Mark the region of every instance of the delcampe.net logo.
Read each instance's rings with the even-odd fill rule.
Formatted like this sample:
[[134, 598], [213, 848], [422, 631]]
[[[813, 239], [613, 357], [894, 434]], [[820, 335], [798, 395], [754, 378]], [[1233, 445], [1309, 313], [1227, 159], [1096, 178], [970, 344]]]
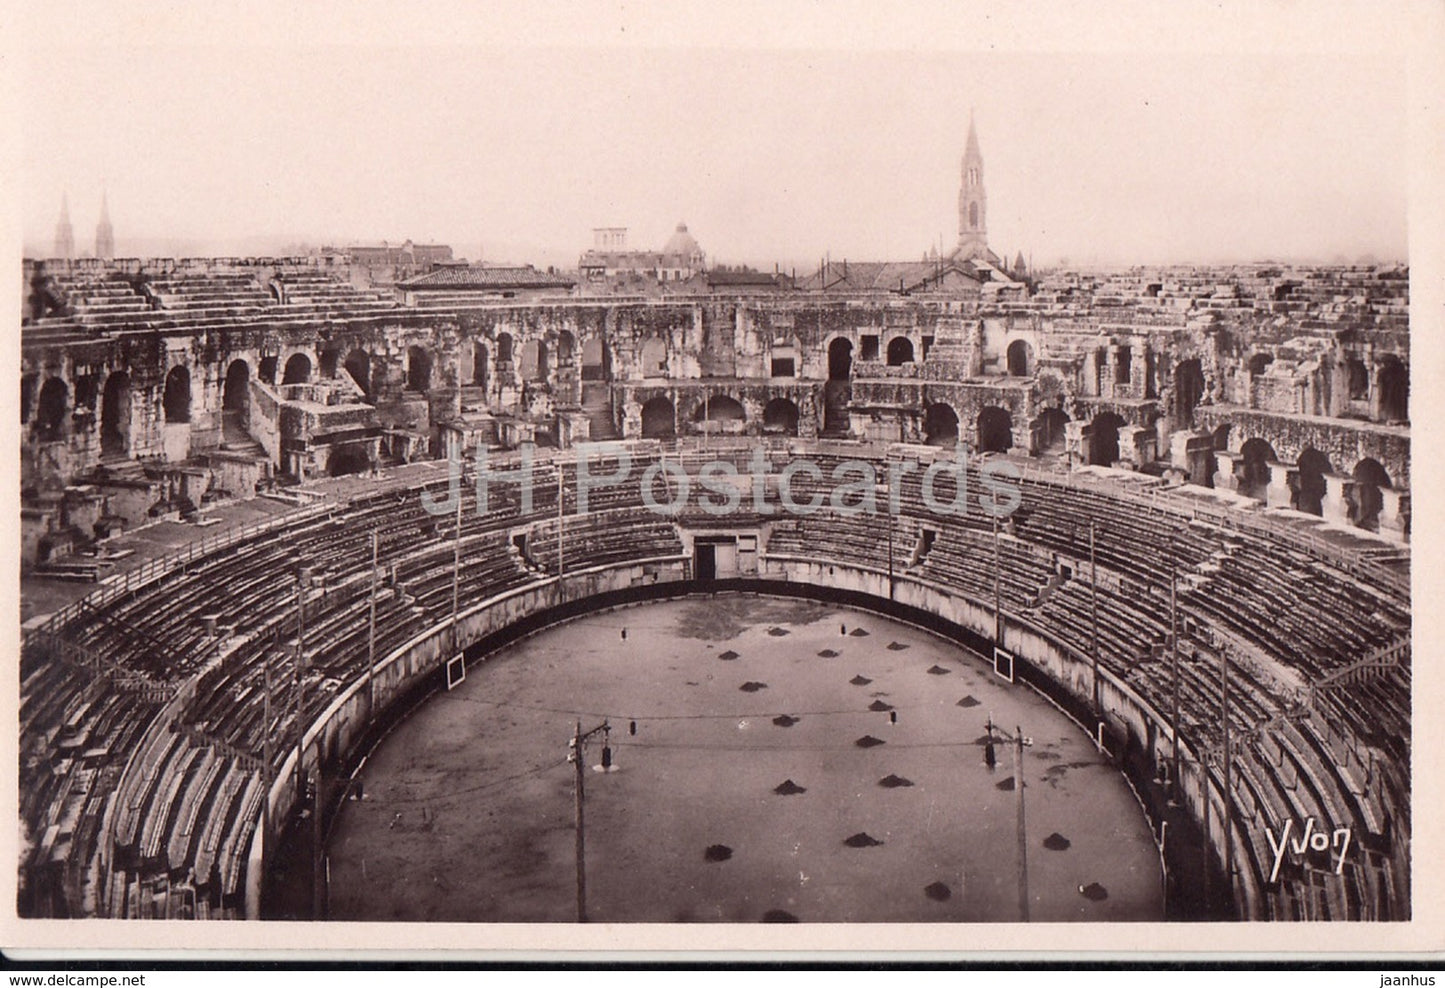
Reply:
[[[826, 467], [807, 457], [796, 457], [774, 475], [766, 448], [752, 448], [744, 472], [734, 459], [713, 459], [689, 469], [679, 460], [663, 458], [649, 463], [635, 475], [632, 453], [626, 445], [612, 441], [575, 445], [575, 514], [589, 514], [595, 494], [624, 492], [626, 485], [635, 485], [641, 506], [661, 516], [675, 517], [692, 506], [706, 514], [721, 517], [744, 511], [764, 517], [779, 512], [806, 517], [826, 508], [844, 516], [902, 513], [904, 479], [919, 474], [919, 498], [926, 511], [943, 517], [960, 518], [976, 509], [986, 517], [1003, 520], [1021, 505], [1020, 473], [1014, 464], [1004, 459], [989, 459], [977, 469], [978, 491], [971, 490], [967, 451], [958, 445], [951, 457], [937, 458], [925, 468], [916, 460], [889, 460], [882, 466], [863, 459], [847, 459]], [[448, 493], [443, 499], [424, 489], [421, 494], [423, 509], [435, 516], [451, 515], [460, 511], [464, 485], [469, 478], [478, 515], [488, 513], [494, 486], [514, 490], [521, 514], [531, 513], [543, 478], [535, 468], [535, 445], [521, 444], [514, 466], [493, 468], [485, 443], [477, 442], [470, 479], [459, 456], [448, 457]], [[776, 501], [767, 496], [770, 479], [776, 483]], [[544, 482], [549, 486], [558, 482], [555, 474]]]

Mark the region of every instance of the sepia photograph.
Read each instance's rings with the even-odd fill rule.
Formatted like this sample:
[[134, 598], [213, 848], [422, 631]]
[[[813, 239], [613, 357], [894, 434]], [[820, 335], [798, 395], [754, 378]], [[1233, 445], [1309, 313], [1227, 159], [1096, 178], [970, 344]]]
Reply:
[[[1146, 44], [1129, 17], [964, 30], [988, 8], [523, 8], [88, 5], [26, 10], [13, 42], [18, 401], [18, 621], [6, 688], [16, 718], [9, 943], [272, 944], [334, 933], [355, 947], [449, 942], [518, 948], [596, 923], [634, 946], [666, 931], [738, 937], [731, 944], [819, 943], [807, 934], [856, 923], [838, 944], [992, 944], [1046, 925], [1074, 944], [1389, 946], [1430, 907], [1416, 827], [1423, 703], [1413, 668], [1412, 237], [1419, 233], [1413, 25], [1440, 19], [1337, 5], [1300, 27], [1275, 4], [1238, 37], [1223, 16]], [[750, 939], [758, 924], [798, 924], [802, 940]]]

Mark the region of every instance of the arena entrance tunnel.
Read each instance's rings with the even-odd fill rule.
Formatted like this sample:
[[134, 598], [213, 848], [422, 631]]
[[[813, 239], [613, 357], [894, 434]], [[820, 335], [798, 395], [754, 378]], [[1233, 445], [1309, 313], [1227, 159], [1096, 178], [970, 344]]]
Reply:
[[[276, 820], [289, 819], [267, 866], [257, 902], [261, 918], [283, 919], [325, 915], [328, 892], [323, 883], [329, 864], [312, 855], [312, 849], [329, 847], [331, 829], [352, 790], [350, 781], [388, 736], [462, 675], [486, 675], [485, 658], [528, 637], [577, 619], [634, 605], [722, 593], [754, 594], [774, 599], [803, 599], [875, 614], [930, 632], [971, 654], [986, 671], [993, 648], [992, 640], [899, 593], [890, 599], [886, 584], [854, 589], [807, 580], [745, 577], [697, 579], [683, 566], [680, 579], [601, 589], [532, 609], [521, 606], [514, 618], [471, 641], [461, 652], [461, 662], [434, 657], [418, 664], [405, 659], [413, 674], [390, 693], [374, 719], [365, 717], [355, 702], [340, 718], [355, 731], [349, 738], [314, 727], [307, 740], [307, 777], [314, 780], [318, 765], [320, 781], [314, 790], [321, 812], [303, 821], [296, 812], [276, 814]], [[1223, 919], [1237, 917], [1236, 902], [1224, 890], [1220, 858], [1205, 843], [1200, 829], [1186, 810], [1169, 802], [1155, 777], [1155, 730], [1141, 731], [1111, 715], [1100, 725], [1091, 714], [1089, 701], [1075, 693], [1044, 666], [1016, 655], [1011, 665], [1017, 688], [1027, 688], [1073, 720], [1086, 747], [1094, 734], [1102, 741], [1101, 751], [1128, 781], [1156, 842], [1164, 822], [1170, 837], [1160, 857], [1164, 919]], [[1048, 853], [1038, 849], [1045, 834], [1029, 832], [1030, 855]], [[818, 564], [837, 576], [847, 564]], [[282, 780], [294, 772], [294, 761], [277, 775]], [[1016, 914], [996, 916], [998, 921], [1016, 921]], [[346, 706], [339, 695], [332, 713]]]

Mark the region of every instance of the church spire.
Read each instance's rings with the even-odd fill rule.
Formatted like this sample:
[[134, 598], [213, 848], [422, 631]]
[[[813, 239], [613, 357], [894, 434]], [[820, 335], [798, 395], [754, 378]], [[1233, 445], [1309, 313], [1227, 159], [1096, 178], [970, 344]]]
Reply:
[[114, 235], [112, 225], [108, 213], [108, 204], [106, 192], [103, 187], [101, 209], [100, 216], [96, 231], [96, 241], [95, 254], [97, 258], [110, 259], [114, 257]]
[[68, 193], [63, 193], [60, 216], [56, 226], [54, 244], [54, 257], [61, 259], [72, 259], [75, 253], [73, 232], [69, 215], [68, 200]]
[[958, 200], [959, 210], [959, 239], [955, 256], [962, 260], [978, 257], [988, 258], [986, 215], [986, 195], [983, 182], [983, 163], [978, 141], [976, 127], [971, 109], [965, 150], [962, 161], [962, 182]]

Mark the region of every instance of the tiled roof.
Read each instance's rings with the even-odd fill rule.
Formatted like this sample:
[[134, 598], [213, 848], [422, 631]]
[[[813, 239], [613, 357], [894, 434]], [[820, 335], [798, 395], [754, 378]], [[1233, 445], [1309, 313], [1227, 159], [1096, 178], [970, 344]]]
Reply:
[[440, 268], [403, 282], [399, 286], [405, 289], [446, 289], [451, 290], [571, 287], [575, 282], [563, 276], [542, 272], [531, 266], [501, 267], [469, 267], [454, 266]]

